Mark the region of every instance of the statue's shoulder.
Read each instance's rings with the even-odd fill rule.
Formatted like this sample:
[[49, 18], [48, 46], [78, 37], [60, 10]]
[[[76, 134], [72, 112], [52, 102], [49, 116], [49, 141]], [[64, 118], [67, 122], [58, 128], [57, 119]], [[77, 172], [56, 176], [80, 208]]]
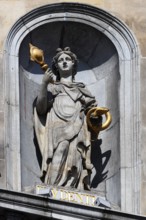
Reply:
[[48, 91], [52, 93], [52, 95], [56, 95], [62, 91], [63, 86], [60, 82], [56, 82], [53, 84], [49, 84], [48, 87]]

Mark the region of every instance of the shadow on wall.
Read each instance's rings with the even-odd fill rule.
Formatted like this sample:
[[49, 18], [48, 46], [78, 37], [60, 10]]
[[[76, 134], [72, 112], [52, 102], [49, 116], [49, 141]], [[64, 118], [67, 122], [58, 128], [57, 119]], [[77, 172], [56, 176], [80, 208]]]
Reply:
[[91, 149], [91, 160], [96, 171], [96, 172], [92, 180], [91, 184], [91, 188], [97, 188], [98, 184], [105, 180], [106, 179], [108, 174], [108, 170], [106, 171], [103, 170], [107, 167], [106, 166], [110, 159], [111, 155], [111, 150], [105, 151], [107, 152], [102, 153], [101, 148], [102, 141], [103, 140], [99, 139], [95, 142], [94, 141], [91, 147], [92, 151]]

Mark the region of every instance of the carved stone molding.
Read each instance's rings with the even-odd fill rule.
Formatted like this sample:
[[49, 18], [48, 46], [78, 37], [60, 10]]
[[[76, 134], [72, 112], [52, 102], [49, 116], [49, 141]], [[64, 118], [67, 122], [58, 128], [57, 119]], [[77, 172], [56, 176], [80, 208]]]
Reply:
[[3, 214], [4, 219], [13, 220], [17, 220], [17, 219], [21, 220], [32, 219], [36, 220], [41, 219], [39, 220], [52, 219], [56, 220], [59, 219], [64, 219], [73, 220], [77, 219], [80, 220], [84, 219], [87, 220], [92, 218], [94, 220], [98, 219], [113, 220], [125, 220], [132, 220], [136, 219], [143, 220], [146, 218], [138, 215], [129, 214], [117, 211], [102, 209], [104, 208], [88, 207], [88, 208], [85, 206], [77, 204], [68, 203], [64, 201], [53, 200], [47, 197], [38, 196], [34, 195], [11, 191], [5, 190], [0, 190], [0, 213], [4, 213]]

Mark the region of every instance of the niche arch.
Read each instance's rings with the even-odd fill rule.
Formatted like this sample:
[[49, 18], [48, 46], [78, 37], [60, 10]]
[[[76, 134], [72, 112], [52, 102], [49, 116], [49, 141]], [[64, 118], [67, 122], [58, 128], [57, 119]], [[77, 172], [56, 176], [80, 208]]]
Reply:
[[110, 40], [116, 49], [118, 56], [120, 83], [118, 86], [119, 90], [119, 103], [120, 127], [119, 150], [120, 154], [119, 181], [120, 185], [118, 199], [121, 210], [138, 213], [140, 205], [140, 146], [140, 134], [139, 123], [140, 119], [139, 102], [139, 72], [139, 53], [137, 41], [126, 25], [124, 24], [117, 18], [103, 10], [87, 5], [75, 3], [61, 3], [59, 4], [52, 4], [43, 6], [28, 13], [18, 20], [11, 29], [6, 40], [4, 58], [5, 62], [4, 66], [5, 82], [5, 146], [7, 146], [7, 188], [9, 189], [21, 191], [22, 182], [21, 163], [21, 153], [20, 108], [20, 68], [19, 64], [20, 60], [20, 48], [24, 38], [36, 29], [43, 25], [55, 22], [71, 22], [83, 24], [93, 28]]

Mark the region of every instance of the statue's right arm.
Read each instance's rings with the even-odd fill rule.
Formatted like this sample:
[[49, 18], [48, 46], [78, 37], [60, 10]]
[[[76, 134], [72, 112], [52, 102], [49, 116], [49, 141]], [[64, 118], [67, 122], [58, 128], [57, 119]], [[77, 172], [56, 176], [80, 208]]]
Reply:
[[48, 98], [48, 92], [47, 88], [49, 83], [52, 82], [53, 78], [53, 74], [51, 70], [49, 68], [45, 73], [43, 77], [41, 87], [40, 92], [37, 98], [36, 105], [36, 109], [38, 113], [42, 115], [42, 114], [46, 114], [48, 110], [49, 106], [48, 107], [49, 103], [51, 103], [52, 100], [50, 99], [52, 98], [51, 96], [49, 101]]

